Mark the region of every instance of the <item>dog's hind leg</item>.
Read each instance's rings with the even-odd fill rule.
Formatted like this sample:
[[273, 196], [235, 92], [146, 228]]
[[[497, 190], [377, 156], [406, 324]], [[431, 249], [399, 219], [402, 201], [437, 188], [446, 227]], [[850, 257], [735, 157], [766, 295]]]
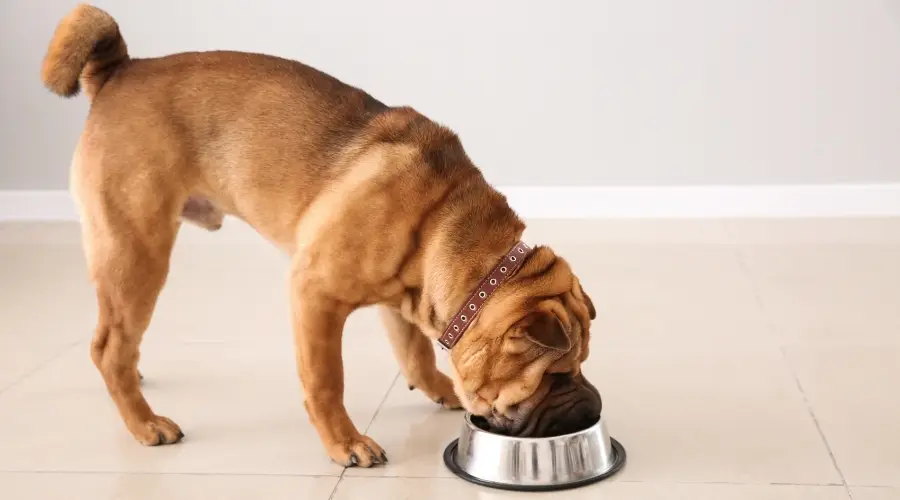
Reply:
[[402, 318], [398, 312], [382, 305], [379, 310], [384, 324], [388, 332], [394, 353], [401, 370], [409, 385], [410, 390], [419, 389], [431, 399], [446, 408], [457, 409], [461, 407], [460, 402], [454, 391], [452, 381], [437, 368], [433, 345], [431, 340], [422, 333], [419, 328]]
[[92, 359], [102, 376], [108, 391], [128, 429], [142, 445], [174, 444], [184, 436], [175, 422], [154, 412], [142, 394], [137, 366], [142, 337], [149, 324], [159, 294], [166, 280], [171, 252], [180, 223], [178, 218], [183, 200], [174, 194], [151, 188], [139, 188], [133, 185], [127, 194], [123, 191], [107, 192], [104, 187], [91, 183], [93, 189], [89, 197], [82, 196], [79, 205], [82, 216], [84, 246], [91, 278], [95, 286], [99, 309], [98, 323], [91, 346]]

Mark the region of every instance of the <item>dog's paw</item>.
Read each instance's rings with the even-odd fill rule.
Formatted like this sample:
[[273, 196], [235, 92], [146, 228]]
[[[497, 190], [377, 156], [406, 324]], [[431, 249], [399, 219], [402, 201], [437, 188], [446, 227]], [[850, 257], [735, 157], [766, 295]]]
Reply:
[[435, 401], [445, 409], [450, 410], [458, 410], [462, 409], [461, 403], [455, 393], [451, 393], [447, 398], [440, 398]]
[[426, 384], [420, 384], [419, 386], [409, 385], [410, 390], [418, 388], [432, 400], [447, 409], [455, 410], [462, 407], [458, 397], [454, 390], [452, 380], [442, 373], [437, 372], [430, 383]]
[[344, 443], [337, 444], [329, 448], [329, 455], [334, 462], [345, 467], [353, 467], [357, 466], [367, 468], [388, 463], [386, 452], [373, 440], [367, 436], [359, 435], [358, 436]]
[[184, 436], [184, 434], [176, 423], [170, 419], [166, 417], [155, 415], [151, 419], [141, 422], [137, 422], [129, 427], [132, 433], [141, 444], [148, 446], [153, 446], [178, 443]]

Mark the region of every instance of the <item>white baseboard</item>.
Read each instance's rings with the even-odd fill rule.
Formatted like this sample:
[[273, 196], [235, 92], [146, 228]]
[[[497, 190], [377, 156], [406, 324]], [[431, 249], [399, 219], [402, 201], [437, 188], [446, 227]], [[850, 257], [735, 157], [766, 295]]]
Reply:
[[[576, 218], [729, 218], [848, 217], [873, 217], [900, 216], [900, 183], [888, 184], [780, 185], [740, 186], [646, 186], [624, 187], [513, 186], [500, 188], [516, 211], [525, 219]], [[0, 221], [76, 221], [77, 215], [68, 191], [0, 191]]]
[[737, 186], [714, 185], [710, 186], [558, 187], [510, 187], [502, 190], [507, 196], [511, 204], [525, 218], [545, 219], [550, 218], [726, 218], [861, 217], [900, 216], [900, 183], [888, 184], [780, 185]]

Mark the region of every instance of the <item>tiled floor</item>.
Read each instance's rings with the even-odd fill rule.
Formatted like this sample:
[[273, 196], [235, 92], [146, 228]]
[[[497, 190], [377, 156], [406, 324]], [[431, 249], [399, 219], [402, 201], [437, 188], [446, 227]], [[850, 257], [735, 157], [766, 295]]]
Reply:
[[[627, 467], [612, 480], [565, 494], [569, 498], [718, 500], [725, 499], [900, 500], [900, 220], [842, 220], [838, 221], [538, 221], [529, 228], [529, 241], [551, 244], [570, 260], [600, 310], [587, 372], [602, 393], [610, 430], [630, 451]], [[92, 290], [85, 280], [77, 227], [70, 224], [4, 224], [0, 226], [0, 499], [147, 499], [302, 498], [307, 500], [508, 498], [516, 495], [477, 488], [453, 477], [442, 465], [441, 452], [457, 431], [461, 414], [442, 411], [417, 392], [408, 392], [374, 311], [361, 311], [351, 318], [345, 344], [348, 407], [355, 422], [390, 452], [391, 464], [377, 469], [342, 469], [328, 461], [304, 412], [293, 360], [285, 277], [286, 259], [238, 227], [210, 235], [187, 227], [176, 250], [172, 272], [144, 345], [141, 368], [147, 378], [145, 392], [156, 409], [179, 422], [189, 437], [176, 447], [142, 448], [126, 433], [89, 359], [87, 347], [96, 315]]]

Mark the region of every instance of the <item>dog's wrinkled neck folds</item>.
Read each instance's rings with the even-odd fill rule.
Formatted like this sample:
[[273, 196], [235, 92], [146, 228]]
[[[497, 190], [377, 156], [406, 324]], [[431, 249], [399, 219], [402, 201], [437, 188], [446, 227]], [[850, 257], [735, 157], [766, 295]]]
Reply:
[[459, 341], [491, 296], [503, 283], [517, 272], [533, 249], [519, 240], [481, 281], [457, 313], [453, 316], [438, 340], [439, 346], [449, 351]]

